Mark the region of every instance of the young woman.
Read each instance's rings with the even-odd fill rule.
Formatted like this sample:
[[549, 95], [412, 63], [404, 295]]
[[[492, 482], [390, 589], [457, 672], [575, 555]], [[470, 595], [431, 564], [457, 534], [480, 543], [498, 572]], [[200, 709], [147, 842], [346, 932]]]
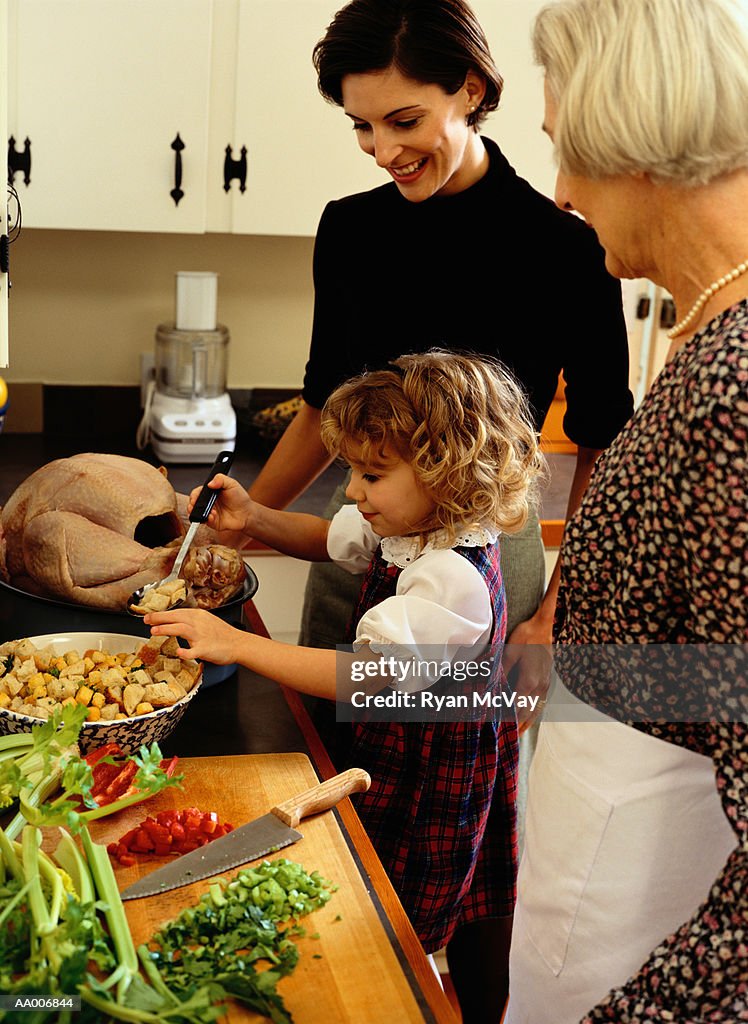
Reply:
[[[465, 0], [353, 0], [337, 13], [313, 53], [320, 91], [341, 109], [364, 155], [377, 161], [389, 184], [329, 203], [321, 217], [314, 252], [315, 305], [310, 354], [304, 380], [303, 405], [250, 490], [258, 502], [282, 508], [307, 487], [331, 459], [320, 437], [320, 410], [336, 386], [365, 368], [376, 369], [399, 355], [436, 346], [453, 351], [471, 350], [499, 359], [514, 372], [528, 396], [535, 428], [541, 430], [563, 370], [566, 388], [565, 432], [579, 447], [569, 509], [575, 509], [599, 452], [608, 446], [630, 415], [634, 404], [628, 386], [628, 355], [619, 284], [608, 275], [597, 239], [578, 218], [561, 211], [518, 176], [494, 141], [480, 135], [480, 126], [500, 102], [503, 85], [480, 24]], [[549, 643], [557, 585], [555, 574], [544, 596], [545, 562], [536, 510], [531, 509], [526, 530], [505, 540], [501, 564], [507, 589], [509, 633], [514, 643]], [[334, 646], [348, 618], [360, 583], [332, 566], [312, 567], [300, 642], [315, 646]], [[342, 488], [328, 509], [331, 516], [345, 500]]]

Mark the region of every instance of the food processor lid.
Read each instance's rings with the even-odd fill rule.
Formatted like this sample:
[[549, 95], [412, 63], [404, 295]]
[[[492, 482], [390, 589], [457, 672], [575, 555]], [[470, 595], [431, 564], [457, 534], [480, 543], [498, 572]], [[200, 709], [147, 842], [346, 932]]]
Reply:
[[178, 271], [175, 276], [176, 280], [176, 294], [175, 305], [176, 313], [175, 322], [177, 330], [198, 331], [212, 331], [216, 329], [217, 319], [217, 292], [218, 274], [214, 272], [192, 271]]

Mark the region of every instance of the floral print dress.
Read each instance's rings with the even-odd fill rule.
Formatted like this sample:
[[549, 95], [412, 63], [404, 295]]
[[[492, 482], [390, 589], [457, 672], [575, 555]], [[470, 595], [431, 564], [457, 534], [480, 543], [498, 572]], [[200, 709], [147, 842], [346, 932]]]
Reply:
[[736, 837], [736, 847], [694, 916], [661, 942], [638, 972], [585, 1016], [582, 1023], [613, 1022], [620, 1024], [671, 1021], [681, 1024], [730, 1024], [748, 1020], [748, 727], [747, 723], [748, 651], [748, 299], [721, 313], [681, 348], [659, 375], [642, 405], [617, 440], [600, 459], [580, 509], [568, 525], [563, 544], [563, 568], [555, 631], [558, 645], [656, 644], [673, 651], [669, 645], [724, 645], [736, 669], [728, 675], [728, 693], [709, 693], [710, 680], [692, 672], [675, 678], [683, 706], [711, 707], [715, 714], [673, 716], [667, 712], [672, 690], [641, 685], [641, 677], [621, 675], [616, 686], [617, 715], [591, 673], [564, 670], [564, 648], [560, 648], [560, 671], [568, 688], [580, 699], [667, 742], [677, 743], [712, 759], [723, 808]]

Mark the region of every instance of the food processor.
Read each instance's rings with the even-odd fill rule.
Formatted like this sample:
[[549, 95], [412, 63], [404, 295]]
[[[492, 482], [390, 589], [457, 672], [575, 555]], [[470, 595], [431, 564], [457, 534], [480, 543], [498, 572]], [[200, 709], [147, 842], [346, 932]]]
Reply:
[[226, 389], [229, 336], [228, 328], [216, 321], [217, 274], [204, 272], [176, 272], [176, 321], [159, 324], [156, 330], [155, 380], [148, 385], [143, 418], [138, 433], [138, 446], [142, 448], [149, 441], [157, 458], [165, 463], [212, 463], [221, 450], [234, 450], [236, 439], [236, 416]]

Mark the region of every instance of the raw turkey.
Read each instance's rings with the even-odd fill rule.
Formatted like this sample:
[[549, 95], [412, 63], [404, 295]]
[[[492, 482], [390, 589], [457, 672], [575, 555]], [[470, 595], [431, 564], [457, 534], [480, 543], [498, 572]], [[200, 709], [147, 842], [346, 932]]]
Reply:
[[[54, 461], [38, 469], [18, 487], [0, 513], [0, 578], [26, 592], [63, 599], [89, 606], [121, 610], [133, 590], [168, 575], [185, 531], [186, 496], [177, 495], [163, 472], [140, 460], [116, 455], [88, 453]], [[207, 527], [200, 527], [185, 566], [185, 578], [190, 586], [189, 604], [215, 608], [237, 593], [244, 580], [244, 565], [237, 551], [209, 543], [216, 537]]]

